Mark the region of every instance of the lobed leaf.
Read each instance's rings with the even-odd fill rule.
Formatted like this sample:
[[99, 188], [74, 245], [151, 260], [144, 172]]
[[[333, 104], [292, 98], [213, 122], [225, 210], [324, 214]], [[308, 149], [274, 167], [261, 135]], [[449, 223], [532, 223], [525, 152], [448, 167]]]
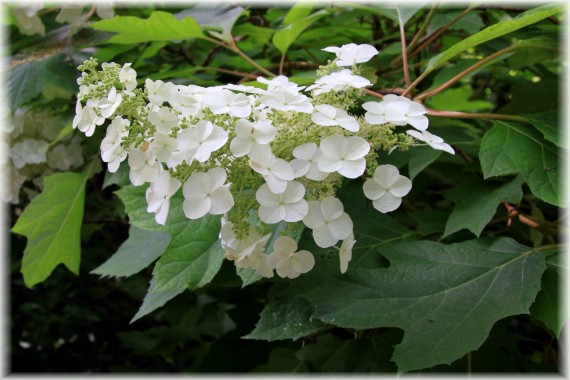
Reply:
[[296, 41], [297, 37], [306, 29], [319, 19], [329, 13], [324, 10], [320, 10], [310, 15], [301, 19], [295, 21], [288, 25], [284, 28], [274, 33], [273, 37], [272, 39], [273, 43], [282, 54], [285, 54], [291, 44]]
[[486, 339], [494, 323], [500, 319], [508, 316], [527, 313], [540, 288], [540, 279], [546, 267], [543, 255], [508, 238], [494, 240], [475, 240], [449, 245], [426, 241], [409, 242], [384, 245], [378, 251], [390, 261], [389, 268], [355, 269], [343, 275], [328, 276], [301, 294], [315, 307], [315, 317], [327, 323], [346, 328], [365, 329], [384, 327], [396, 327], [405, 330], [404, 339], [395, 349], [393, 359], [402, 373], [443, 363], [449, 363], [478, 348]]
[[129, 238], [122, 244], [114, 255], [101, 265], [90, 272], [91, 273], [103, 276], [120, 277], [128, 277], [142, 270], [147, 267], [159, 257], [167, 248], [171, 240], [171, 236], [163, 232], [155, 232], [142, 230], [133, 225], [129, 231]]
[[39, 283], [44, 281], [59, 264], [63, 264], [75, 274], [79, 274], [80, 256], [81, 249], [80, 245], [81, 229], [83, 220], [85, 189], [88, 173], [57, 173], [45, 177], [44, 190], [32, 200], [20, 216], [12, 229], [14, 233], [26, 236], [28, 243], [24, 253], [21, 270], [26, 286], [30, 288]]
[[446, 197], [455, 203], [455, 206], [447, 221], [444, 234], [444, 237], [462, 229], [467, 229], [476, 235], [479, 236], [486, 225], [493, 218], [500, 203], [504, 201], [514, 203], [518, 202], [522, 199], [523, 193], [521, 188], [523, 181], [522, 175], [519, 175], [511, 181], [499, 186], [494, 186], [487, 182], [472, 180], [467, 181], [448, 193]]
[[164, 41], [183, 40], [191, 38], [205, 38], [200, 26], [193, 18], [187, 16], [180, 20], [170, 13], [162, 11], [153, 11], [147, 20], [132, 16], [116, 16], [110, 19], [102, 20], [90, 24], [93, 28], [98, 30], [118, 33], [107, 42], [121, 44], [133, 44], [151, 41]]
[[172, 238], [170, 243], [156, 264], [153, 273], [156, 278], [155, 290], [158, 292], [185, 289], [193, 290], [209, 283], [220, 268], [223, 260], [223, 252], [218, 238], [220, 229], [220, 216], [207, 215], [199, 220], [189, 220], [184, 214], [182, 206], [183, 198], [180, 191], [171, 198], [170, 212], [165, 226], [157, 224], [153, 214], [146, 211], [147, 207], [144, 187], [127, 186], [116, 192], [125, 205], [131, 223], [140, 229], [168, 233]]
[[533, 194], [544, 201], [562, 207], [566, 202], [560, 195], [561, 184], [559, 167], [560, 157], [559, 153], [555, 146], [544, 140], [540, 134], [529, 126], [513, 122], [495, 121], [493, 126], [483, 137], [479, 153], [479, 157], [485, 178], [521, 173], [528, 184]]
[[302, 337], [316, 332], [327, 326], [318, 320], [312, 318], [313, 310], [312, 306], [304, 299], [299, 297], [286, 297], [288, 298], [273, 299], [266, 305], [260, 315], [260, 320], [258, 321], [254, 330], [242, 338], [249, 339], [257, 339], [270, 341], [286, 339], [296, 340]]

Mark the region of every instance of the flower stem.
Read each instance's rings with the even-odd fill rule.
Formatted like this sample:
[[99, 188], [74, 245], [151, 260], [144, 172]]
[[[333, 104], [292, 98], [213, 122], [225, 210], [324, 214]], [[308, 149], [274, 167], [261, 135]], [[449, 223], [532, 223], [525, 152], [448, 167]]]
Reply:
[[233, 37], [230, 41], [232, 42], [225, 43], [209, 37], [205, 37], [205, 39], [219, 46], [221, 46], [239, 55], [258, 70], [266, 75], [270, 77], [274, 77], [275, 75], [263, 67], [253, 60], [238, 47], [233, 40]]
[[438, 117], [443, 117], [465, 119], [477, 119], [500, 120], [508, 120], [526, 123], [530, 123], [526, 118], [519, 116], [514, 115], [498, 114], [488, 114], [468, 113], [453, 111], [441, 111], [425, 108], [428, 110], [427, 115]]
[[[400, 19], [399, 25], [401, 41], [402, 54], [403, 66], [404, 76], [405, 82], [407, 87], [409, 87], [411, 83], [409, 74], [407, 52], [405, 35], [404, 24], [401, 20], [401, 16]], [[399, 15], [399, 10], [397, 9], [398, 13], [398, 17]]]
[[488, 57], [482, 59], [438, 87], [434, 89], [426, 91], [420, 94], [413, 99], [420, 100], [429, 97], [433, 96], [448, 88], [461, 79], [470, 73], [501, 55], [505, 54], [522, 46], [513, 45], [488, 56]]

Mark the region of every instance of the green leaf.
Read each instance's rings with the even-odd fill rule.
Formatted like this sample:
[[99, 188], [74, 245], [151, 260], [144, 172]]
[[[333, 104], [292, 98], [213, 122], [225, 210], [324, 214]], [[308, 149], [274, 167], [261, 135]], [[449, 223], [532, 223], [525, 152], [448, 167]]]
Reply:
[[306, 345], [299, 350], [296, 354], [297, 357], [311, 364], [320, 372], [351, 373], [370, 373], [395, 372], [396, 368], [394, 364], [390, 359], [394, 350], [393, 345], [401, 339], [401, 332], [392, 330], [385, 332], [376, 332], [375, 336], [344, 339], [340, 339], [329, 333], [317, 336], [315, 343]]
[[564, 277], [560, 271], [566, 269], [561, 267], [558, 261], [560, 255], [547, 258], [547, 268], [542, 277], [542, 289], [538, 294], [535, 301], [530, 309], [531, 316], [535, 319], [540, 321], [546, 325], [559, 340], [565, 320], [562, 310], [562, 297], [560, 289], [564, 289]]
[[322, 17], [328, 14], [328, 12], [324, 10], [319, 10], [311, 15], [296, 21], [288, 25], [284, 28], [278, 31], [274, 34], [272, 39], [273, 43], [282, 54], [285, 54], [289, 47], [297, 38], [303, 31], [309, 27], [315, 22]]
[[145, 231], [140, 229], [135, 226], [131, 226], [129, 232], [129, 238], [122, 244], [114, 255], [100, 266], [89, 273], [98, 274], [102, 276], [121, 277], [128, 277], [142, 270], [148, 266], [158, 258], [165, 251], [171, 240], [171, 236], [167, 233], [159, 232]]
[[356, 269], [345, 274], [322, 278], [319, 284], [299, 295], [308, 299], [315, 308], [315, 317], [325, 322], [346, 328], [365, 329], [384, 327], [396, 327], [404, 330], [404, 339], [395, 349], [393, 359], [401, 372], [430, 367], [442, 363], [449, 363], [478, 348], [486, 339], [494, 323], [504, 317], [527, 313], [540, 288], [540, 279], [545, 268], [544, 255], [509, 238], [502, 238], [494, 240], [475, 240], [449, 245], [426, 241], [399, 243], [384, 245], [378, 251], [390, 261], [389, 268]]
[[143, 303], [135, 315], [131, 320], [130, 323], [132, 323], [146, 315], [165, 305], [169, 301], [183, 292], [186, 289], [180, 289], [170, 290], [159, 292], [156, 291], [156, 278], [152, 277], [148, 291], [144, 298]]
[[444, 109], [447, 111], [454, 111], [475, 112], [487, 110], [491, 110], [494, 106], [491, 102], [484, 100], [472, 100], [470, 99], [473, 94], [473, 90], [469, 87], [463, 86], [458, 88], [448, 89], [432, 97], [425, 102], [432, 108], [437, 109]]
[[511, 181], [500, 186], [496, 186], [490, 183], [476, 180], [472, 178], [460, 184], [460, 186], [448, 193], [446, 198], [454, 202], [455, 206], [446, 224], [444, 237], [462, 229], [467, 229], [476, 235], [479, 236], [486, 225], [493, 218], [500, 203], [504, 201], [512, 203], [517, 203], [522, 199], [523, 193], [521, 188], [523, 181], [522, 175], [519, 175]]
[[305, 373], [309, 372], [307, 364], [296, 356], [295, 352], [287, 348], [279, 347], [271, 351], [267, 363], [257, 367], [252, 371], [255, 373]]
[[28, 243], [24, 253], [21, 269], [26, 286], [30, 288], [46, 279], [58, 264], [62, 263], [75, 274], [79, 274], [80, 256], [80, 239], [84, 208], [85, 188], [87, 177], [87, 173], [56, 173], [44, 178], [44, 191], [32, 200], [20, 216], [12, 230], [13, 232], [27, 237]]
[[120, 186], [118, 187], [123, 187], [128, 185], [131, 183], [129, 177], [129, 173], [130, 169], [128, 165], [124, 164], [120, 165], [117, 171], [113, 173], [106, 171], [102, 187], [104, 189], [114, 184]]
[[561, 199], [559, 166], [560, 158], [558, 151], [555, 146], [545, 141], [539, 133], [529, 126], [513, 122], [495, 121], [493, 126], [483, 137], [479, 153], [479, 157], [485, 178], [521, 173], [528, 184], [533, 194], [546, 202], [559, 206], [566, 204], [565, 200]]
[[410, 180], [413, 180], [417, 174], [418, 174], [422, 171], [428, 166], [439, 158], [443, 152], [440, 150], [436, 150], [428, 146], [422, 146], [420, 147], [414, 148], [408, 163], [408, 165]]
[[255, 25], [249, 24], [242, 24], [234, 27], [233, 32], [234, 36], [242, 36], [242, 35], [251, 37], [256, 45], [263, 45], [267, 44], [270, 40], [272, 36], [275, 31], [273, 29], [261, 27]]
[[567, 144], [564, 143], [564, 139], [561, 139], [559, 133], [559, 117], [557, 111], [548, 111], [543, 113], [531, 114], [527, 114], [523, 115], [527, 120], [531, 122], [534, 127], [543, 134], [544, 138], [559, 147], [568, 148]]
[[168, 233], [172, 238], [170, 243], [156, 264], [153, 273], [156, 278], [155, 292], [160, 292], [181, 289], [193, 290], [209, 283], [220, 268], [223, 260], [223, 250], [218, 239], [220, 228], [220, 216], [207, 215], [201, 219], [189, 220], [184, 214], [182, 206], [183, 198], [180, 191], [171, 198], [169, 215], [165, 227], [156, 223], [154, 214], [146, 212], [145, 187], [127, 186], [116, 192], [125, 205], [131, 224], [141, 229]]
[[74, 67], [66, 60], [66, 55], [62, 53], [43, 57], [28, 57], [18, 62], [12, 62], [7, 77], [7, 94], [10, 111], [13, 113], [20, 107], [28, 103], [42, 93], [47, 87], [52, 86], [57, 88], [66, 90], [76, 88], [76, 84], [74, 79], [76, 75]]
[[462, 40], [444, 52], [430, 59], [425, 72], [421, 75], [425, 75], [439, 67], [444, 63], [470, 48], [512, 32], [562, 12], [563, 6], [556, 4], [549, 4], [529, 10], [512, 19], [500, 22], [490, 26], [477, 33], [470, 36]]
[[151, 41], [164, 41], [183, 40], [193, 38], [206, 38], [198, 24], [192, 17], [186, 17], [179, 20], [171, 13], [160, 11], [153, 11], [148, 19], [143, 19], [132, 16], [116, 16], [110, 19], [102, 20], [92, 23], [91, 26], [95, 29], [105, 31], [118, 33], [109, 40], [108, 43], [127, 44], [132, 44]]
[[[474, 9], [463, 16], [448, 29], [453, 30], [463, 30], [470, 34], [475, 34], [485, 26], [485, 24], [479, 15]], [[458, 10], [444, 12], [436, 12], [426, 32], [430, 34], [434, 32], [438, 29], [444, 26], [460, 15], [464, 11]]]
[[290, 24], [296, 21], [304, 18], [308, 16], [311, 12], [313, 8], [312, 4], [300, 2], [295, 4], [294, 4], [284, 17], [283, 22], [285, 24]]
[[324, 323], [312, 318], [313, 308], [305, 299], [298, 297], [287, 297], [272, 300], [266, 305], [260, 315], [260, 319], [257, 323], [255, 329], [249, 334], [243, 337], [246, 339], [257, 339], [270, 341], [286, 339], [296, 340], [302, 337], [316, 332], [326, 326]]

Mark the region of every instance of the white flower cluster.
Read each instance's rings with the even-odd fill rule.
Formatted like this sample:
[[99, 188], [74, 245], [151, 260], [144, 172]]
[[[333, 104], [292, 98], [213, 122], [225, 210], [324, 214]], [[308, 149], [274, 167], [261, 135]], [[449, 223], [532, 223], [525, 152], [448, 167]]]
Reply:
[[[20, 203], [20, 191], [25, 181], [32, 181], [38, 188], [42, 189], [42, 178], [56, 171], [65, 171], [83, 164], [82, 148], [78, 137], [72, 138], [70, 134], [51, 146], [49, 142], [54, 140], [62, 128], [62, 122], [56, 112], [51, 110], [36, 111], [20, 108], [12, 115], [11, 120], [3, 125], [3, 129], [0, 133], [0, 141], [3, 145], [0, 149], [1, 154], [0, 167], [0, 193], [2, 201], [9, 203], [16, 204]], [[31, 186], [24, 189], [30, 198], [37, 194], [36, 190]]]
[[[334, 192], [345, 178], [353, 179], [374, 172], [364, 185], [364, 193], [379, 211], [388, 212], [396, 209], [411, 188], [410, 180], [400, 175], [394, 166], [376, 164], [377, 153], [386, 143], [381, 132], [408, 124], [424, 133], [428, 124], [424, 107], [404, 97], [386, 96], [383, 102], [364, 103], [365, 117], [350, 114], [347, 110], [370, 82], [359, 75], [356, 64], [366, 62], [378, 53], [371, 45], [350, 45], [323, 49], [337, 54], [337, 59], [321, 71], [323, 75], [306, 89], [281, 75], [270, 79], [259, 77], [257, 86], [229, 85], [206, 88], [146, 79], [143, 89], [136, 89], [136, 73], [129, 65], [103, 64], [101, 73], [93, 70], [93, 62], [84, 64], [73, 126], [89, 136], [107, 120], [111, 121], [101, 145], [101, 156], [113, 173], [127, 159], [131, 184], [138, 186], [149, 183], [146, 193], [148, 212], [155, 213], [156, 223], [166, 224], [171, 198], [180, 188], [184, 197], [183, 212], [190, 219], [199, 219], [208, 214], [223, 215], [220, 237], [228, 259], [234, 261], [236, 267], [253, 269], [265, 277], [272, 277], [274, 269], [280, 277], [294, 278], [312, 269], [315, 262], [311, 252], [298, 249], [296, 241], [287, 235], [274, 240], [268, 254], [264, 253], [272, 232], [270, 226], [280, 223], [302, 223], [311, 230], [316, 244], [323, 248], [333, 247], [340, 241], [339, 253], [341, 272], [346, 271], [354, 243], [353, 222]], [[410, 145], [414, 142], [403, 133], [401, 137]]]

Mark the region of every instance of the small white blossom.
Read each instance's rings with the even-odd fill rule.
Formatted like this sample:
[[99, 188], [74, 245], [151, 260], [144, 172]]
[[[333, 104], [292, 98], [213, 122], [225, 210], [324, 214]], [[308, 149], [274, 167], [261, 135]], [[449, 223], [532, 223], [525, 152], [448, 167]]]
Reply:
[[108, 163], [108, 170], [112, 173], [116, 172], [120, 165], [120, 163], [126, 159], [128, 153], [121, 144], [123, 137], [127, 136], [128, 132], [126, 126], [130, 125], [130, 121], [117, 116], [113, 120], [107, 129], [106, 133], [106, 137], [102, 140], [100, 148], [101, 150], [101, 156], [103, 161]]
[[268, 86], [267, 90], [270, 92], [278, 88], [282, 89], [289, 92], [294, 95], [298, 94], [301, 90], [305, 88], [305, 86], [299, 86], [295, 83], [289, 81], [289, 78], [283, 75], [280, 75], [275, 77], [270, 80], [266, 79], [263, 77], [258, 77], [257, 80], [258, 82], [266, 84]]
[[305, 113], [313, 113], [313, 106], [311, 103], [311, 99], [302, 94], [293, 93], [285, 88], [277, 87], [268, 94], [262, 95], [258, 100], [263, 104], [267, 105], [268, 107], [282, 111], [293, 111]]
[[430, 146], [435, 149], [440, 150], [447, 152], [451, 154], [455, 154], [454, 150], [449, 144], [445, 143], [441, 137], [434, 135], [427, 131], [423, 131], [419, 132], [414, 130], [408, 130], [406, 133], [419, 140], [426, 142]]
[[135, 70], [130, 67], [132, 63], [125, 63], [119, 72], [119, 81], [125, 85], [125, 89], [130, 92], [136, 88], [137, 84], [136, 78], [137, 74]]
[[348, 267], [348, 263], [352, 260], [352, 250], [356, 242], [354, 239], [354, 235], [352, 232], [343, 242], [339, 250], [340, 269], [341, 273], [345, 273]]
[[321, 154], [318, 159], [318, 169], [324, 172], [328, 173], [337, 171], [340, 174], [348, 178], [355, 178], [363, 174], [366, 166], [366, 164], [364, 156], [369, 153], [370, 147], [367, 141], [358, 136], [351, 136], [347, 137], [340, 135], [333, 135], [322, 140], [320, 146]]
[[429, 121], [425, 115], [427, 112], [421, 104], [413, 101], [405, 97], [392, 94], [384, 95], [382, 102], [365, 102], [362, 107], [367, 111], [365, 115], [365, 120], [372, 125], [378, 124], [391, 123], [397, 126], [403, 126], [409, 124], [419, 130], [424, 130], [428, 128]]
[[272, 193], [267, 184], [263, 184], [256, 192], [256, 198], [260, 205], [258, 212], [260, 218], [264, 223], [273, 224], [281, 221], [292, 222], [301, 221], [308, 211], [308, 206], [307, 202], [304, 198], [305, 192], [305, 187], [300, 183], [296, 181], [291, 181], [287, 183], [286, 190], [279, 194]]
[[165, 134], [159, 133], [154, 134], [154, 140], [150, 143], [149, 147], [155, 154], [157, 159], [162, 162], [168, 162], [173, 154], [178, 148], [178, 143], [176, 139]]
[[100, 109], [101, 116], [105, 118], [110, 118], [111, 116], [116, 110], [122, 101], [122, 94], [118, 93], [115, 87], [111, 87], [107, 97], [100, 100], [98, 104], [98, 108]]
[[284, 160], [271, 155], [271, 156], [266, 157], [259, 161], [250, 160], [249, 165], [253, 170], [262, 175], [270, 189], [273, 193], [278, 194], [284, 192], [287, 186], [287, 182], [294, 179], [294, 173], [290, 164]]
[[49, 146], [47, 141], [35, 139], [26, 139], [13, 145], [10, 150], [9, 154], [15, 167], [19, 169], [28, 164], [39, 164], [47, 161], [46, 154]]
[[335, 53], [338, 59], [335, 62], [337, 66], [352, 66], [358, 63], [363, 63], [369, 61], [373, 57], [378, 54], [378, 50], [372, 46], [367, 44], [363, 44], [359, 45], [352, 43], [337, 47], [328, 47], [321, 50], [325, 51]]
[[128, 162], [130, 168], [129, 177], [132, 184], [136, 186], [139, 186], [146, 182], [151, 182], [155, 181], [159, 173], [159, 169], [160, 163], [156, 161], [156, 156], [149, 148], [144, 151], [138, 148], [132, 148], [129, 153]]
[[269, 278], [273, 276], [273, 271], [268, 265], [267, 260], [267, 256], [263, 254], [264, 248], [271, 235], [269, 234], [262, 236], [254, 229], [250, 228], [247, 238], [243, 240], [238, 240], [233, 230], [233, 226], [231, 222], [222, 222], [222, 228], [220, 234], [222, 246], [226, 250], [225, 257], [230, 260], [235, 262], [236, 267], [240, 268], [256, 270], [261, 276]]
[[354, 132], [359, 131], [359, 125], [356, 119], [343, 110], [326, 104], [323, 104], [315, 106], [315, 112], [311, 115], [311, 119], [315, 124], [323, 126], [339, 126], [349, 131]]
[[166, 84], [161, 80], [153, 81], [147, 78], [145, 81], [145, 86], [147, 93], [148, 98], [151, 103], [157, 106], [161, 106], [164, 102], [169, 100], [172, 97], [172, 93], [175, 89], [174, 84], [170, 83]]
[[251, 111], [251, 106], [249, 98], [241, 92], [237, 94], [224, 88], [205, 96], [204, 101], [214, 114], [221, 114], [226, 113], [234, 117], [244, 118], [250, 115]]
[[176, 85], [174, 89], [170, 95], [169, 102], [172, 107], [186, 117], [191, 116], [193, 117], [198, 115], [202, 110], [204, 105], [202, 101], [203, 93], [205, 89], [201, 87], [193, 85], [186, 86], [180, 85]]
[[168, 171], [161, 170], [161, 172], [156, 179], [149, 187], [146, 191], [145, 195], [148, 206], [146, 211], [150, 213], [155, 213], [155, 219], [158, 224], [165, 225], [166, 220], [169, 212], [170, 202], [171, 197], [177, 192], [181, 185], [180, 181], [171, 177]]
[[340, 240], [347, 239], [353, 231], [353, 223], [348, 214], [345, 213], [342, 203], [339, 199], [332, 197], [327, 197], [320, 202], [312, 201], [308, 203], [309, 209], [307, 214], [303, 220], [304, 224], [313, 230], [313, 236], [316, 243], [319, 247], [324, 248], [331, 247]]
[[194, 158], [200, 162], [204, 162], [208, 160], [213, 152], [221, 148], [228, 141], [228, 133], [223, 128], [213, 125], [210, 121], [202, 120], [192, 127], [182, 130], [177, 137], [179, 147], [184, 158], [189, 165]]
[[318, 159], [322, 153], [320, 151], [315, 143], [306, 143], [296, 147], [292, 153], [295, 158], [290, 163], [290, 164], [294, 171], [294, 177], [297, 178], [304, 176], [309, 179], [317, 181], [324, 180], [329, 174], [318, 169]]
[[309, 272], [314, 267], [315, 261], [313, 256], [310, 251], [305, 250], [297, 251], [298, 246], [295, 240], [287, 236], [280, 236], [274, 241], [272, 253], [268, 255], [267, 260], [270, 268], [275, 268], [278, 275], [283, 278], [296, 278], [301, 274]]
[[233, 196], [224, 184], [226, 180], [226, 173], [224, 169], [220, 168], [214, 168], [205, 173], [201, 172], [193, 173], [183, 186], [184, 201], [183, 206], [184, 214], [190, 219], [198, 219], [207, 214], [218, 215], [223, 214], [230, 210], [234, 204]]
[[264, 120], [252, 123], [245, 119], [239, 119], [235, 126], [236, 137], [230, 142], [230, 150], [235, 157], [241, 157], [247, 155], [254, 160], [270, 155], [271, 151], [268, 144], [275, 138], [277, 131], [268, 120]]
[[149, 113], [148, 118], [149, 122], [155, 126], [158, 132], [165, 134], [169, 134], [172, 128], [178, 125], [179, 121], [178, 115], [167, 107], [159, 107]]
[[76, 128], [83, 132], [88, 137], [92, 136], [94, 132], [97, 125], [101, 125], [105, 122], [105, 118], [98, 115], [97, 114], [92, 106], [88, 105], [91, 103], [88, 103], [84, 108], [79, 100], [78, 100], [76, 104], [76, 115], [73, 120], [72, 125], [74, 129]]
[[15, 204], [19, 204], [19, 195], [22, 184], [26, 181], [26, 177], [20, 173], [17, 169], [8, 163], [3, 163], [5, 164], [0, 164], [0, 199], [4, 202]]
[[365, 196], [373, 201], [374, 208], [383, 213], [394, 211], [400, 206], [402, 197], [406, 195], [411, 190], [412, 184], [408, 178], [400, 175], [398, 169], [392, 165], [380, 165], [375, 169], [374, 176], [365, 182], [363, 188]]
[[360, 76], [352, 74], [351, 70], [347, 69], [344, 69], [339, 72], [334, 72], [328, 75], [326, 75], [318, 79], [313, 85], [308, 87], [307, 90], [314, 90], [314, 94], [317, 95], [331, 91], [341, 91], [353, 88], [362, 88], [371, 85], [370, 81]]

